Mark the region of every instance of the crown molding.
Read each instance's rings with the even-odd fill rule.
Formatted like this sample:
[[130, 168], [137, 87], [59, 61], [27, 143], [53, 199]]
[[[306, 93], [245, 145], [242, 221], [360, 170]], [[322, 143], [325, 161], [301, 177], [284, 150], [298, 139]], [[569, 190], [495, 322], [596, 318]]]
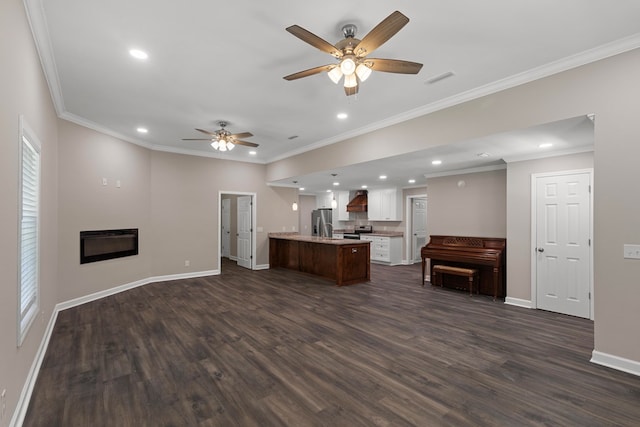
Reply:
[[438, 101], [422, 106], [398, 115], [393, 116], [370, 125], [317, 142], [269, 159], [266, 162], [271, 162], [283, 159], [368, 133], [457, 105], [556, 74], [635, 49], [640, 48], [640, 32], [631, 36], [572, 55], [561, 59], [505, 78]]
[[433, 178], [449, 176], [475, 173], [486, 172], [490, 171], [503, 170], [507, 168], [507, 164], [502, 164], [498, 165], [494, 165], [463, 169], [446, 171], [435, 173], [424, 174], [423, 176], [428, 179]]
[[153, 144], [121, 134], [84, 118], [68, 112], [64, 112], [60, 118], [79, 125], [113, 137], [145, 148], [154, 151], [164, 152], [202, 157], [213, 158], [223, 160], [243, 162], [247, 163], [266, 164], [261, 160], [244, 159], [241, 160], [224, 156], [215, 152], [207, 152], [176, 147], [157, 144]]
[[510, 163], [524, 161], [532, 160], [570, 155], [585, 153], [594, 151], [594, 146], [589, 146], [591, 147], [577, 148], [564, 150], [552, 151], [546, 151], [542, 153], [535, 153], [523, 155], [517, 155], [504, 157], [502, 158], [506, 163]]
[[26, 12], [26, 16], [34, 39], [36, 48], [52, 99], [56, 113], [60, 117], [64, 114], [66, 110], [60, 82], [50, 37], [43, 4], [41, 0], [23, 0]]
[[[527, 83], [603, 59], [635, 49], [640, 47], [640, 32], [631, 36], [614, 41], [529, 70], [414, 109], [357, 129], [333, 137], [318, 141], [310, 145], [259, 161], [243, 160], [236, 160], [265, 164], [281, 160], [384, 128], [507, 89]], [[44, 11], [43, 0], [23, 0], [27, 16], [57, 115], [62, 118], [81, 125], [90, 124], [90, 128], [153, 150], [233, 160], [227, 157], [218, 157], [214, 154], [192, 150], [186, 150], [151, 144], [121, 135], [66, 111], [65, 105]]]

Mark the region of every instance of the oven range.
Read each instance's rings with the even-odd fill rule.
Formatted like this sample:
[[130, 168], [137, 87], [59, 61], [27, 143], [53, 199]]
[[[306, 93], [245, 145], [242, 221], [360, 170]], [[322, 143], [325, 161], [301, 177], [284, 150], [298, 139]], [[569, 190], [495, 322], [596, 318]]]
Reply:
[[343, 238], [346, 239], [354, 239], [358, 240], [360, 239], [360, 235], [363, 234], [372, 233], [372, 226], [370, 225], [366, 225], [364, 226], [357, 226], [352, 233], [350, 232], [346, 233], [348, 232], [343, 233]]

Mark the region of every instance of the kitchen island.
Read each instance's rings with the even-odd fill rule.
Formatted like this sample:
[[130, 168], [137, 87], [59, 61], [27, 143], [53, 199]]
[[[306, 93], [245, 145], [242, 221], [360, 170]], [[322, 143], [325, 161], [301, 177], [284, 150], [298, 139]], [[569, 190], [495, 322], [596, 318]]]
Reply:
[[335, 281], [338, 286], [360, 283], [370, 280], [370, 243], [366, 241], [315, 237], [289, 233], [269, 233], [269, 258], [270, 268], [286, 268], [316, 275]]

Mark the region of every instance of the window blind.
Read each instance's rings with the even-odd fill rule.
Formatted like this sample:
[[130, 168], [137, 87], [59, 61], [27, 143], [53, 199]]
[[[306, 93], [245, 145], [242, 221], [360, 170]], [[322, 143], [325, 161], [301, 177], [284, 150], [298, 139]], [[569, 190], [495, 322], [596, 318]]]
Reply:
[[23, 128], [23, 135], [21, 145], [21, 171], [20, 236], [19, 240], [20, 248], [20, 276], [18, 293], [19, 297], [19, 323], [18, 344], [21, 344], [30, 325], [38, 311], [38, 297], [39, 233], [38, 226], [39, 220], [40, 164], [40, 146]]

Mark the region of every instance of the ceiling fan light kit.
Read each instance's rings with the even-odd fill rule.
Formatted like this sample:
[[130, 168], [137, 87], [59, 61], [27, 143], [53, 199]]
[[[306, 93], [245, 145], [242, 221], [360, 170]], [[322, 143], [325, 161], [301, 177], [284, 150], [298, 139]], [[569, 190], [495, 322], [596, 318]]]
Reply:
[[364, 82], [371, 74], [373, 70], [383, 72], [405, 74], [418, 74], [423, 64], [408, 61], [389, 59], [366, 59], [367, 56], [393, 36], [409, 22], [409, 18], [398, 11], [395, 11], [376, 26], [361, 40], [355, 38], [357, 27], [351, 23], [342, 27], [344, 39], [333, 45], [298, 25], [289, 26], [286, 30], [303, 41], [318, 49], [335, 57], [340, 63], [320, 66], [285, 76], [284, 79], [290, 81], [324, 72], [327, 72], [329, 78], [337, 85], [344, 75], [344, 89], [347, 96], [357, 94], [359, 82]]
[[245, 138], [254, 136], [249, 132], [245, 132], [234, 134], [232, 134], [224, 128], [229, 124], [225, 121], [219, 121], [218, 124], [221, 129], [213, 132], [195, 128], [196, 130], [209, 136], [208, 138], [183, 138], [184, 141], [192, 140], [199, 141], [211, 141], [211, 146], [216, 150], [223, 152], [233, 150], [237, 144], [250, 147], [258, 147], [258, 144], [240, 140], [240, 138]]

